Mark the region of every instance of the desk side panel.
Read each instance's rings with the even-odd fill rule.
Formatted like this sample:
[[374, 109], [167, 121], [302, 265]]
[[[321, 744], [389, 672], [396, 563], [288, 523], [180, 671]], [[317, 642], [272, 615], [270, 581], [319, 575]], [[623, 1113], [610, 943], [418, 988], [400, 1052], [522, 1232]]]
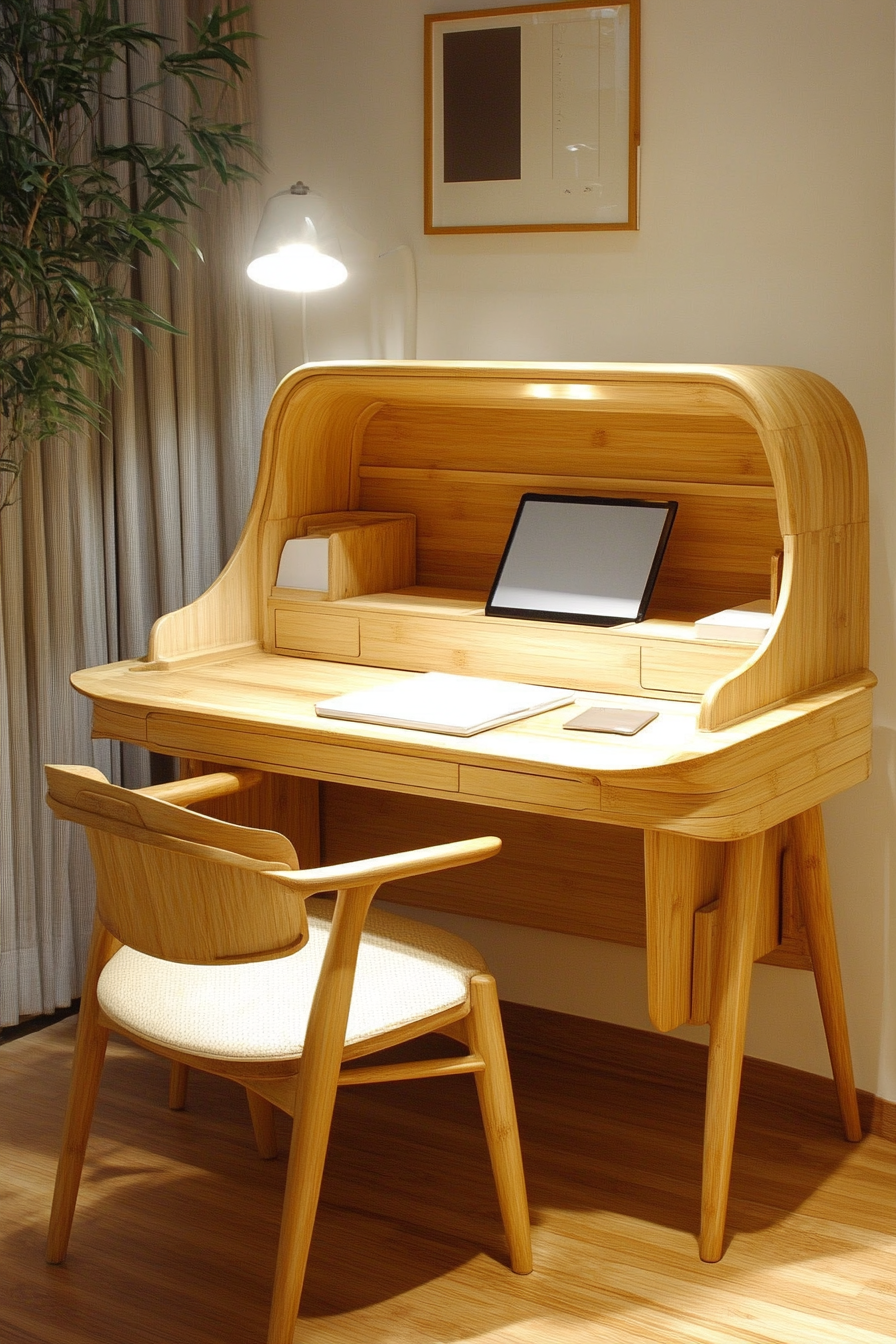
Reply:
[[714, 731], [807, 689], [867, 668], [869, 652], [869, 615], [868, 526], [864, 521], [847, 526], [838, 526], [785, 538], [783, 582], [775, 619], [766, 641], [741, 669], [713, 684], [704, 697], [699, 724], [703, 730]]

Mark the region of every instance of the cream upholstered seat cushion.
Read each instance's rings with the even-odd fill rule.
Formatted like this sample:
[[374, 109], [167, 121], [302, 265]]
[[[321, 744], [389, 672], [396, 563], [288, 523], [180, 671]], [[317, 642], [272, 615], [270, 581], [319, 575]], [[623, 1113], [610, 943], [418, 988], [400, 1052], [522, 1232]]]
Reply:
[[[109, 1019], [154, 1043], [213, 1058], [267, 1060], [301, 1056], [313, 994], [321, 970], [333, 908], [331, 900], [313, 899], [307, 902], [309, 941], [302, 950], [277, 960], [225, 966], [188, 965], [160, 960], [126, 947], [120, 949], [103, 969], [98, 984], [98, 1001]], [[368, 915], [361, 943], [345, 1044], [362, 1041], [466, 1003], [470, 977], [486, 969], [482, 958], [467, 942], [443, 930], [373, 908]]]

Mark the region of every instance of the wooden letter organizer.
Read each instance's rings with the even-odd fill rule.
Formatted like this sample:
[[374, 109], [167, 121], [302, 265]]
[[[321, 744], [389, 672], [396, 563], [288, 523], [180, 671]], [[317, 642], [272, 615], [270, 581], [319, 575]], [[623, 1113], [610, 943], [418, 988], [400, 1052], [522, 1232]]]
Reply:
[[[795, 369], [704, 366], [408, 364], [305, 366], [283, 380], [267, 417], [256, 495], [238, 548], [218, 580], [197, 602], [156, 622], [145, 661], [77, 674], [75, 684], [96, 701], [95, 730], [188, 759], [196, 771], [218, 762], [266, 771], [252, 821], [291, 830], [305, 861], [316, 861], [318, 840], [328, 863], [491, 830], [504, 838], [503, 855], [485, 866], [403, 884], [394, 898], [415, 904], [647, 946], [650, 1013], [658, 1028], [709, 1021], [711, 1036], [701, 1255], [720, 1255], [751, 963], [759, 956], [808, 967], [811, 948], [845, 1127], [856, 1138], [857, 1120], [826, 875], [819, 804], [869, 773], [871, 676], [868, 670], [867, 482], [862, 435], [850, 404], [824, 379]], [[487, 618], [483, 607], [521, 495], [526, 491], [678, 500], [678, 513], [647, 621], [612, 628]], [[314, 699], [429, 669], [549, 684], [579, 691], [584, 701], [652, 706], [660, 717], [628, 742], [561, 731], [570, 708], [465, 740], [315, 719]], [[329, 589], [311, 594], [274, 587], [283, 543], [311, 531], [331, 535]], [[774, 620], [760, 647], [695, 638], [696, 618], [771, 595]]]

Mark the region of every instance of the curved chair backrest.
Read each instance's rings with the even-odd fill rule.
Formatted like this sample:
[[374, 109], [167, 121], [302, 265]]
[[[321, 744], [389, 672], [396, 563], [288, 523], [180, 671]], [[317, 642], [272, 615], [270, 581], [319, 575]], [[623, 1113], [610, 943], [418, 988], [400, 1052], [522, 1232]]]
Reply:
[[57, 816], [82, 824], [86, 828], [97, 877], [97, 915], [105, 927], [124, 944], [160, 959], [198, 964], [268, 960], [293, 953], [308, 940], [304, 900], [266, 874], [297, 870], [299, 865], [292, 844], [280, 833], [236, 826], [109, 783], [100, 771], [87, 767], [47, 765], [48, 803]]

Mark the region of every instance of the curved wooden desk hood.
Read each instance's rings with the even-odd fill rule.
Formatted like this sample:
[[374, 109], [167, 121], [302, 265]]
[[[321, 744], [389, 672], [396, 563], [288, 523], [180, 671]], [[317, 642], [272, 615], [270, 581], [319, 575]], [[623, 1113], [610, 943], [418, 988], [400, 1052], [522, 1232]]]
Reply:
[[[474, 616], [480, 656], [461, 670], [524, 680], [546, 679], [533, 628], [518, 632], [520, 646], [508, 660], [509, 629], [491, 630], [471, 611], [492, 579], [517, 499], [528, 488], [680, 499], [679, 517], [648, 622], [613, 632], [554, 626], [544, 648], [577, 688], [702, 698], [699, 728], [713, 732], [798, 693], [868, 668], [867, 478], [862, 434], [849, 402], [823, 378], [801, 370], [756, 367], [403, 363], [305, 366], [289, 375], [277, 390], [267, 418], [255, 498], [236, 552], [216, 583], [195, 603], [156, 622], [147, 658], [158, 669], [214, 652], [261, 644], [273, 651], [378, 663], [378, 656], [296, 648], [276, 639], [275, 614], [292, 611], [297, 621], [308, 608], [272, 594], [279, 550], [305, 516], [355, 510], [412, 512], [418, 516], [418, 576], [430, 595], [440, 590]], [[718, 608], [766, 595], [774, 552], [784, 552], [772, 631], [758, 650], [693, 642], [692, 621]], [[393, 649], [380, 666], [459, 669], [457, 652], [448, 636], [444, 658], [430, 640], [424, 656]]]

